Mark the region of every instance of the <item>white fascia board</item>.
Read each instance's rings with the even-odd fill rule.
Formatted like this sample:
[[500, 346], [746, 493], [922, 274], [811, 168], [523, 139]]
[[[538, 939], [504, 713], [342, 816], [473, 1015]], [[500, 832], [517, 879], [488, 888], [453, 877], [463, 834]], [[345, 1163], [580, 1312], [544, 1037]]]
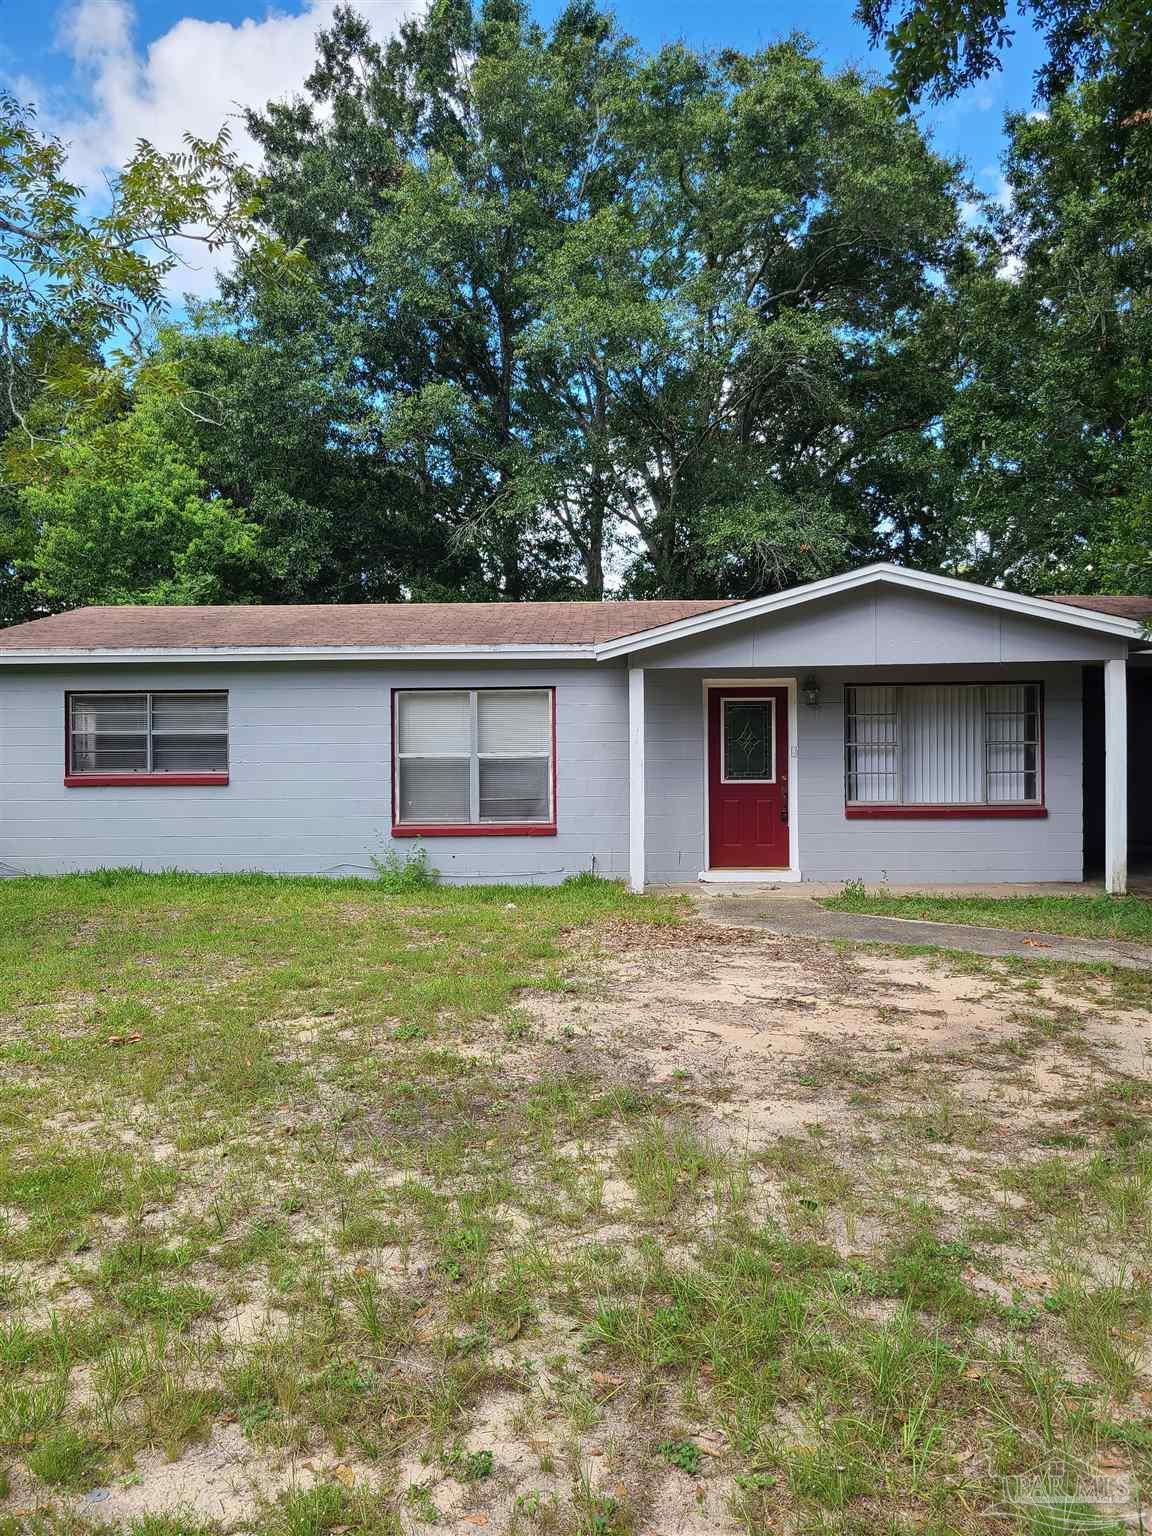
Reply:
[[961, 600], [993, 606], [1024, 616], [1136, 640], [1143, 634], [1143, 624], [1138, 620], [1132, 620], [1069, 604], [1021, 594], [957, 579], [913, 571], [884, 565], [882, 579]]
[[401, 647], [329, 646], [162, 648], [52, 648], [41, 651], [0, 649], [0, 665], [121, 664], [143, 663], [294, 662], [325, 661], [365, 662], [438, 661], [463, 662], [488, 660], [501, 661], [595, 661], [597, 652], [593, 645], [487, 645], [453, 646], [426, 645]]
[[951, 578], [919, 572], [887, 564], [876, 564], [758, 599], [677, 621], [657, 629], [606, 642], [597, 647], [598, 658], [606, 660], [657, 647], [759, 617], [766, 617], [806, 603], [876, 584], [892, 585], [942, 597], [975, 603], [1020, 615], [1138, 641], [1145, 631], [1139, 622]]

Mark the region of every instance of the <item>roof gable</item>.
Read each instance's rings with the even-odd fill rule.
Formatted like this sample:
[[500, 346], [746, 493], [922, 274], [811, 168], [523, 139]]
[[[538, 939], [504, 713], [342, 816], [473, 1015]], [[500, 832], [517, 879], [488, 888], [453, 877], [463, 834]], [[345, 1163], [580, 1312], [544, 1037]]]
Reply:
[[1048, 598], [1038, 598], [883, 563], [879, 563], [710, 613], [687, 616], [657, 631], [609, 640], [598, 647], [598, 655], [604, 659], [628, 655], [786, 611], [838, 595], [880, 585], [909, 589], [923, 594], [980, 605], [1021, 616], [1138, 641], [1144, 633], [1139, 619], [1110, 612], [1092, 611]]

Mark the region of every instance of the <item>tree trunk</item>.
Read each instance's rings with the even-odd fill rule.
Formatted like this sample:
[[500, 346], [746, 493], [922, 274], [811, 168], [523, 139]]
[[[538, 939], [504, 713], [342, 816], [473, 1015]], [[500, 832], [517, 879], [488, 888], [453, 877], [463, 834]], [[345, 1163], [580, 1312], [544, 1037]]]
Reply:
[[[604, 539], [611, 494], [602, 474], [598, 471], [593, 473], [587, 524], [587, 540], [584, 558], [586, 586], [590, 597], [597, 601], [602, 600], [604, 592]], [[599, 381], [595, 393], [593, 421], [593, 452], [597, 460], [603, 463], [603, 445], [606, 428], [606, 412], [605, 391]]]
[[[514, 371], [514, 364], [510, 317], [500, 297], [498, 288], [495, 298], [499, 351], [499, 383], [496, 404], [496, 429], [501, 460], [498, 471], [498, 499], [502, 501], [502, 494], [510, 479], [507, 457], [512, 441], [510, 422]], [[507, 518], [497, 511], [503, 596], [506, 601], [520, 601], [524, 594], [523, 572], [521, 566], [521, 537], [522, 527], [520, 519]]]

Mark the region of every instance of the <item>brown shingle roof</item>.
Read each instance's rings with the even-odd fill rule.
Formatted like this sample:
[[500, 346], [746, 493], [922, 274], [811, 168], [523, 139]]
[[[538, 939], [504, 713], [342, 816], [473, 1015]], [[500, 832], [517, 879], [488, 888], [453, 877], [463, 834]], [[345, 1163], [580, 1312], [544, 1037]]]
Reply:
[[1129, 595], [1059, 595], [1050, 597], [1046, 600], [1095, 611], [1115, 617], [1141, 620], [1152, 617], [1152, 597]]
[[[652, 600], [609, 602], [369, 604], [88, 607], [0, 630], [0, 653], [64, 650], [182, 650], [251, 647], [360, 647], [532, 645], [587, 646], [635, 634], [732, 605], [731, 600]], [[1047, 600], [1134, 621], [1152, 618], [1152, 597], [1126, 596], [1058, 595]]]
[[0, 651], [67, 649], [188, 649], [249, 647], [541, 645], [589, 645], [650, 629], [729, 605], [723, 601], [651, 601], [605, 602], [369, 604], [324, 605], [144, 606], [89, 607], [0, 630]]

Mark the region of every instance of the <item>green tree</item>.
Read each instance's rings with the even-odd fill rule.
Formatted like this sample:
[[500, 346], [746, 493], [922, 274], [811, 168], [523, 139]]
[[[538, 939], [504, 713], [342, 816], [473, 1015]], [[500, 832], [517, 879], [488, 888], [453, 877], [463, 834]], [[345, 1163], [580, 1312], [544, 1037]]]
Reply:
[[742, 596], [817, 576], [885, 547], [912, 486], [905, 455], [946, 402], [951, 385], [948, 358], [932, 358], [919, 341], [938, 300], [931, 269], [951, 263], [957, 242], [956, 168], [935, 156], [884, 96], [851, 71], [830, 77], [802, 41], [789, 40], [752, 57], [730, 52], [714, 59], [671, 47], [643, 64], [620, 120], [621, 157], [638, 189], [595, 212], [551, 258], [544, 281], [550, 300], [543, 328], [578, 372], [599, 382], [607, 399], [621, 518], [641, 544], [628, 583], [637, 592], [723, 591]]
[[[242, 233], [253, 234], [236, 197], [235, 157], [229, 149], [226, 128], [211, 142], [188, 135], [182, 151], [167, 156], [142, 140], [133, 157], [105, 188], [104, 212], [90, 216], [84, 212], [85, 191], [67, 178], [67, 145], [36, 128], [34, 109], [0, 92], [0, 359], [7, 410], [19, 417], [21, 404], [14, 386], [21, 348], [48, 326], [91, 346], [116, 333], [138, 338], [140, 321], [163, 307], [165, 287], [179, 262], [178, 243], [192, 240], [214, 253]], [[257, 253], [266, 259], [272, 253], [261, 243]]]
[[1119, 165], [1100, 108], [1100, 87], [1089, 84], [1053, 101], [1048, 115], [1012, 117], [1005, 169], [1011, 198], [979, 239], [978, 253], [956, 285], [954, 320], [963, 357], [964, 381], [943, 419], [939, 504], [950, 508], [951, 561], [972, 574], [1038, 591], [1152, 591], [1152, 224], [1148, 216], [1152, 161], [1135, 152]]
[[[1152, 235], [1152, 34], [1146, 5], [1130, 0], [1020, 0], [1019, 16], [1041, 30], [1048, 52], [1035, 82], [1043, 114], [1010, 116], [1005, 171], [1011, 205], [992, 211], [957, 279], [951, 324], [962, 363], [962, 384], [924, 456], [932, 504], [939, 509], [939, 559], [987, 580], [1003, 579], [1038, 590], [1152, 591]], [[1013, 35], [1005, 0], [861, 0], [857, 13], [891, 57], [894, 94], [904, 102], [947, 98], [995, 70]]]
[[[165, 328], [159, 337], [158, 358], [175, 368], [185, 393], [183, 428], [195, 442], [195, 460], [211, 491], [242, 510], [259, 529], [270, 559], [259, 595], [266, 602], [333, 602], [482, 597], [488, 594], [473, 550], [456, 540], [445, 496], [433, 486], [425, 495], [381, 447], [375, 413], [356, 384], [356, 365], [338, 329], [326, 335], [318, 323], [270, 342], [248, 333], [215, 305], [195, 310], [191, 328]], [[298, 304], [301, 317], [311, 308], [306, 284], [294, 284], [284, 302]]]
[[[196, 464], [187, 429], [187, 390], [167, 366], [142, 367], [129, 389], [121, 370], [80, 375], [79, 399], [60, 411], [65, 423], [51, 452], [27, 450], [19, 433], [10, 436], [6, 454], [10, 476], [26, 481], [16, 495], [18, 534], [12, 560], [33, 601], [48, 610], [94, 603], [203, 603], [242, 600], [258, 593], [267, 567], [257, 527], [227, 501], [211, 493]], [[32, 406], [33, 427], [47, 428], [48, 403], [43, 397]], [[66, 394], [67, 378], [57, 379], [56, 394]]]
[[[318, 64], [308, 82], [309, 99], [250, 114], [249, 127], [265, 152], [266, 171], [253, 188], [268, 230], [307, 249], [308, 271], [289, 289], [266, 285], [243, 266], [233, 291], [243, 302], [242, 335], [265, 355], [292, 353], [322, 385], [335, 411], [332, 436], [350, 473], [366, 487], [383, 482], [391, 491], [385, 511], [404, 530], [427, 528], [430, 560], [409, 536], [410, 583], [425, 595], [455, 575], [467, 595], [570, 596], [578, 581], [570, 543], [547, 515], [519, 494], [533, 462], [533, 414], [541, 381], [524, 345], [536, 312], [529, 285], [540, 242], [559, 236], [558, 188], [567, 196], [572, 145], [594, 133], [590, 119], [573, 117], [574, 74], [602, 45], [561, 25], [553, 50], [519, 10], [494, 6], [477, 22], [465, 8], [441, 4], [427, 22], [410, 23], [386, 50], [373, 43], [362, 20], [346, 11], [320, 40]], [[375, 520], [383, 508], [360, 497]], [[391, 532], [382, 530], [386, 568]]]
[[[269, 283], [243, 262], [228, 287], [238, 372], [303, 371], [320, 397], [328, 475], [307, 472], [305, 502], [332, 539], [324, 558], [339, 572], [355, 543], [324, 485], [337, 464], [340, 506], [359, 501], [376, 541], [362, 540], [350, 578], [363, 583], [374, 549], [388, 578], [421, 595], [435, 590], [438, 571], [475, 596], [598, 596], [613, 564], [635, 592], [758, 591], [825, 571], [875, 549], [921, 494], [920, 435], [947, 402], [951, 368], [920, 345], [921, 324], [941, 300], [931, 270], [949, 265], [957, 244], [958, 169], [933, 154], [885, 95], [852, 72], [829, 77], [803, 42], [712, 59], [675, 47], [646, 58], [589, 4], [573, 5], [545, 30], [514, 0], [489, 0], [476, 14], [461, 0], [441, 0], [383, 49], [347, 10], [322, 39], [306, 97], [249, 116], [266, 164], [250, 189], [266, 234], [307, 254], [293, 284]], [[395, 554], [397, 528], [408, 539], [406, 563]], [[428, 530], [432, 561], [422, 559], [420, 529]]]
[[[1101, 117], [1111, 130], [1123, 130], [1127, 120], [1149, 112], [1148, 88], [1152, 63], [1152, 33], [1144, 0], [1016, 0], [1011, 10], [1020, 21], [1034, 25], [1043, 37], [1048, 53], [1036, 76], [1037, 96], [1044, 101], [1057, 98], [1076, 86], [1096, 82], [1101, 88]], [[875, 44], [884, 44], [891, 59], [893, 87], [905, 102], [946, 99], [1000, 68], [1001, 53], [1011, 45], [1015, 30], [1009, 18], [1008, 0], [859, 0], [856, 12]]]
[[[111, 601], [113, 590], [191, 592], [212, 562], [225, 560], [222, 545], [209, 557], [212, 538], [202, 525], [179, 580], [163, 560], [151, 580], [141, 563], [165, 519], [153, 510], [134, 555], [128, 525], [128, 485], [161, 473], [159, 457], [146, 473], [143, 449], [130, 443], [132, 431], [145, 435], [145, 418], [117, 429], [126, 450], [122, 495], [116, 500], [118, 470], [106, 463], [88, 489], [79, 481], [63, 490], [61, 473], [85, 474], [92, 466], [95, 399], [112, 402], [120, 385], [105, 377], [103, 352], [115, 347], [125, 368], [130, 347], [139, 357], [143, 330], [161, 312], [184, 245], [191, 241], [212, 253], [243, 239], [251, 266], [283, 273], [291, 259], [251, 225], [237, 193], [236, 164], [225, 129], [212, 141], [186, 136], [182, 151], [166, 156], [142, 141], [128, 164], [100, 191], [101, 212], [88, 212], [84, 191], [67, 176], [67, 145], [37, 128], [33, 109], [0, 92], [0, 442], [0, 622], [13, 622], [98, 589]], [[119, 529], [113, 545], [127, 559], [122, 583], [95, 544], [96, 565], [84, 570], [86, 540], [78, 531], [85, 520], [98, 545], [101, 519]], [[191, 484], [173, 459], [172, 508]], [[86, 410], [75, 444], [68, 440], [68, 413]], [[70, 575], [62, 566], [66, 549], [82, 563]], [[62, 530], [70, 518], [78, 537], [73, 541]], [[101, 496], [112, 496], [100, 513]]]
[[121, 372], [107, 369], [98, 348], [50, 321], [39, 330], [23, 337], [10, 355], [8, 381], [13, 403], [6, 405], [7, 393], [0, 397], [0, 625], [21, 622], [43, 612], [43, 600], [29, 589], [20, 563], [28, 548], [28, 528], [21, 510], [21, 489], [44, 472], [40, 456], [53, 453], [70, 415], [79, 410], [114, 414], [124, 408]]

